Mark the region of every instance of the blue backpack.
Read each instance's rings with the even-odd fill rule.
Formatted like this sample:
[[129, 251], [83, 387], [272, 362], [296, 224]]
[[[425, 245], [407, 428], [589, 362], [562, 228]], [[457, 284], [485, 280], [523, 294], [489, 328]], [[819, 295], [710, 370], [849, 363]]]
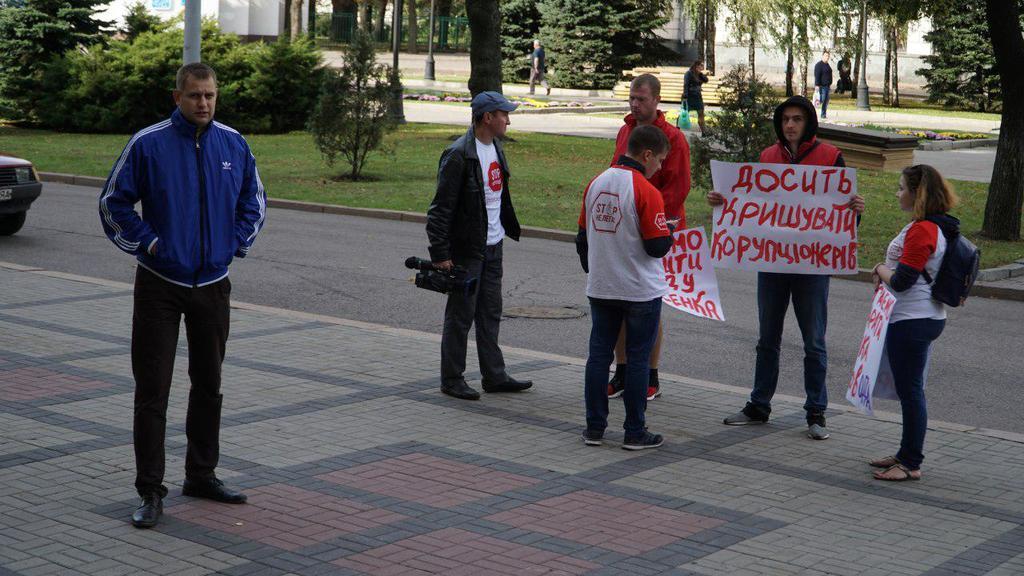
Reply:
[[946, 250], [936, 277], [933, 279], [927, 271], [923, 271], [923, 276], [926, 282], [931, 285], [932, 298], [952, 307], [958, 307], [963, 305], [977, 278], [980, 266], [980, 249], [958, 232], [960, 227], [946, 228], [941, 225], [938, 218], [927, 217], [927, 219], [937, 224], [945, 237], [947, 242]]

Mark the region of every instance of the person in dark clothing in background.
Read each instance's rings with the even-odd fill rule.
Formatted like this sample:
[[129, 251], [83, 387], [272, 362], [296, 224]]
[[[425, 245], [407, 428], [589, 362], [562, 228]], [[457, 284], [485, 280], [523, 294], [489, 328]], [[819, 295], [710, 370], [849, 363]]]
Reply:
[[815, 85], [819, 95], [821, 110], [820, 114], [822, 119], [827, 118], [827, 108], [831, 87], [833, 80], [833, 72], [831, 67], [828, 63], [830, 56], [830, 51], [823, 51], [821, 60], [816, 64], [814, 69]]
[[684, 82], [683, 97], [687, 104], [688, 111], [696, 111], [698, 115], [698, 124], [702, 137], [706, 131], [704, 111], [704, 104], [702, 94], [702, 85], [708, 82], [708, 77], [703, 73], [704, 69], [704, 64], [703, 60], [697, 59], [684, 76]]
[[849, 55], [845, 54], [841, 60], [837, 63], [837, 67], [840, 78], [837, 84], [836, 94], [840, 94], [848, 91], [852, 93], [853, 90], [851, 76], [852, 67]]
[[545, 77], [546, 73], [546, 57], [544, 49], [542, 48], [540, 40], [534, 40], [533, 45], [534, 49], [531, 55], [531, 69], [529, 83], [529, 94], [533, 96], [535, 84], [539, 83], [546, 89], [546, 95], [550, 95], [551, 89]]

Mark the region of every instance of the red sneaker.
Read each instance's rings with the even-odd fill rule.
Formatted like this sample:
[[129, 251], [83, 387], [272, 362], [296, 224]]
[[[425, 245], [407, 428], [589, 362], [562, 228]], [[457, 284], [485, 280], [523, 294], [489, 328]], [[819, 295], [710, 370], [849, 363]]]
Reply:
[[660, 387], [649, 386], [647, 390], [647, 400], [650, 401], [661, 396]]

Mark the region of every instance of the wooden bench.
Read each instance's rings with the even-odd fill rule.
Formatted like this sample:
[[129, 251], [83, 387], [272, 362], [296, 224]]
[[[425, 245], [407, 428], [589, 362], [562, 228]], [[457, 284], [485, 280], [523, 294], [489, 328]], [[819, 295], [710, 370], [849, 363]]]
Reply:
[[919, 145], [917, 137], [869, 129], [827, 125], [819, 125], [818, 138], [836, 146], [842, 151], [847, 167], [889, 171], [899, 171], [914, 163], [914, 151]]
[[[661, 83], [661, 101], [678, 103], [681, 101], [684, 84], [684, 77], [689, 68], [685, 67], [669, 67], [640, 67], [623, 72], [624, 79], [614, 87], [613, 94], [616, 99], [628, 100], [630, 82], [637, 76], [647, 73], [655, 75]], [[702, 93], [705, 105], [717, 105], [721, 103], [721, 97], [722, 89], [719, 80], [708, 74], [709, 81], [703, 85]]]

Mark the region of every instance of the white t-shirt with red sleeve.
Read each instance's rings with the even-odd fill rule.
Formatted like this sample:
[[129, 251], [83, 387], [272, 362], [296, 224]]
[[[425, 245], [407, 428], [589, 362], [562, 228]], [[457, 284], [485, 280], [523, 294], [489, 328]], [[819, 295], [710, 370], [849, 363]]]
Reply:
[[501, 208], [501, 200], [503, 189], [503, 175], [494, 143], [486, 144], [476, 139], [476, 149], [480, 162], [484, 188], [485, 202], [488, 220], [487, 246], [493, 246], [500, 242], [505, 236], [505, 231], [502, 225], [500, 216]]
[[[933, 280], [937, 276], [947, 245], [945, 237], [937, 225], [929, 220], [909, 222], [889, 244], [886, 255], [886, 265], [894, 271], [899, 263], [920, 271], [927, 271]], [[945, 305], [931, 297], [931, 287], [922, 274], [914, 285], [902, 292], [894, 292], [896, 299], [889, 323], [912, 319], [946, 319]]]
[[639, 171], [627, 167], [617, 166], [608, 169], [592, 181], [586, 190], [578, 223], [586, 231], [588, 247], [588, 266], [587, 295], [592, 298], [641, 302], [660, 298], [668, 291], [661, 259], [649, 256], [644, 249], [643, 240], [669, 236], [662, 195]]

